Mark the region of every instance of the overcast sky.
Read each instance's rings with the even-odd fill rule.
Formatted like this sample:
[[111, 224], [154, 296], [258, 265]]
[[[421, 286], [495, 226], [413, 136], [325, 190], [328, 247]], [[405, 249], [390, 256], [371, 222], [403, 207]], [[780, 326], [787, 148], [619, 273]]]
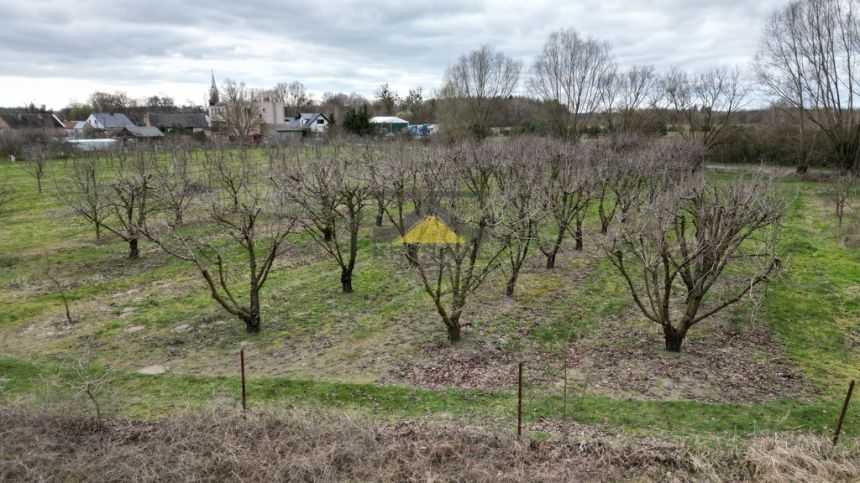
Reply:
[[488, 42], [528, 66], [550, 31], [570, 27], [585, 35], [609, 42], [620, 66], [651, 62], [661, 69], [674, 64], [695, 72], [717, 64], [744, 64], [752, 60], [766, 16], [788, 0], [650, 0], [646, 1], [578, 0], [566, 6], [557, 1], [387, 0], [337, 0], [273, 2], [256, 0], [162, 1], [140, 0], [0, 0], [0, 106], [15, 106], [34, 102], [58, 109], [73, 100], [84, 101], [92, 90], [125, 91], [134, 97], [169, 94], [179, 104], [187, 102], [202, 104], [213, 68], [217, 79], [234, 78], [255, 87], [268, 87], [279, 81], [300, 80], [318, 99], [324, 91], [357, 92], [370, 98], [376, 86], [387, 81], [401, 94], [419, 85], [427, 92], [438, 88], [444, 69], [460, 55]]

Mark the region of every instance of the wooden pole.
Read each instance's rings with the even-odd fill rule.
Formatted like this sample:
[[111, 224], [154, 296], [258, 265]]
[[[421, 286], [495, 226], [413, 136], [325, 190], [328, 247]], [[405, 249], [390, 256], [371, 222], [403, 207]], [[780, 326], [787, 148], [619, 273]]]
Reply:
[[240, 352], [241, 377], [242, 402], [243, 411], [247, 410], [246, 409], [246, 387], [245, 368], [244, 353], [244, 349], [241, 349]]
[[523, 387], [523, 362], [519, 362], [518, 367], [518, 397], [517, 420], [517, 436], [521, 438], [522, 432], [522, 409]]
[[855, 383], [855, 381], [851, 379], [849, 386], [838, 420], [834, 433], [832, 440], [834, 446], [837, 444], [840, 433], [853, 391]]

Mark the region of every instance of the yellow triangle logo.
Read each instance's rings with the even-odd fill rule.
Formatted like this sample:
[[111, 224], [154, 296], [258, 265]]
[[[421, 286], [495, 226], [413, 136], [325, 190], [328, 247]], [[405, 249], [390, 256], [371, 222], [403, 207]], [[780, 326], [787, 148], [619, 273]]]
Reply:
[[431, 245], [450, 244], [463, 244], [464, 240], [435, 216], [429, 215], [414, 226], [398, 240], [399, 244]]

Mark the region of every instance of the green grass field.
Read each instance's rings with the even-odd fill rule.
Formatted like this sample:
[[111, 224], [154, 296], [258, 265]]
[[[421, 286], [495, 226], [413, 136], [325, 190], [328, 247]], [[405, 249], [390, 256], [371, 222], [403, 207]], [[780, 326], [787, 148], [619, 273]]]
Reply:
[[[780, 240], [785, 269], [758, 306], [745, 301], [694, 328], [681, 354], [664, 353], [660, 328], [640, 317], [619, 277], [596, 249], [597, 217], [587, 220], [584, 252], [565, 247], [556, 269], [547, 273], [539, 256], [531, 256], [513, 300], [504, 298], [504, 277], [499, 273], [482, 288], [468, 308], [463, 342], [451, 347], [430, 301], [396, 248], [370, 242], [371, 225], [361, 246], [352, 295], [341, 294], [338, 267], [301, 234], [295, 234], [296, 250], [277, 263], [264, 292], [262, 333], [250, 336], [212, 300], [193, 267], [166, 255], [144, 240], [140, 260], [126, 260], [126, 244], [113, 236], [96, 245], [91, 227], [81, 224], [52, 196], [49, 179], [44, 194], [37, 194], [35, 180], [17, 165], [2, 162], [0, 178], [7, 176], [12, 198], [0, 214], [0, 402], [7, 405], [46, 406], [74, 401], [86, 408], [80, 389], [89, 381], [98, 381], [98, 398], [110, 413], [148, 419], [186, 408], [240, 405], [238, 350], [246, 350], [251, 408], [325, 407], [369, 418], [454, 420], [511, 431], [515, 422], [517, 361], [526, 363], [526, 426], [534, 435], [574, 421], [629, 433], [703, 439], [778, 431], [831, 432], [849, 379], [860, 377], [860, 250], [857, 246], [858, 217], [853, 211], [841, 229], [823, 195], [824, 183], [786, 177], [778, 183], [793, 200]], [[43, 273], [52, 269], [66, 286], [75, 324], [66, 324], [59, 292]], [[844, 430], [849, 439], [860, 437], [860, 401], [854, 401]], [[164, 373], [149, 376], [138, 371], [157, 365]], [[562, 398], [565, 379], [569, 385], [567, 402]], [[565, 375], [563, 364], [565, 352], [570, 362]]]

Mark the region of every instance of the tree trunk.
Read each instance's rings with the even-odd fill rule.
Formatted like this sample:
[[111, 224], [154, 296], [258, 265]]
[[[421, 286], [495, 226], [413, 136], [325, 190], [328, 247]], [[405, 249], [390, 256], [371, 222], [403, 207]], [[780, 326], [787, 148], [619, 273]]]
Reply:
[[249, 333], [259, 333], [261, 328], [261, 316], [258, 312], [254, 312], [251, 316], [242, 318], [245, 324], [246, 332]]
[[95, 232], [96, 242], [97, 244], [101, 242], [101, 227], [100, 223], [96, 222], [95, 224], [94, 222], [95, 228]]
[[418, 265], [418, 245], [414, 244], [406, 244], [405, 251], [406, 257], [410, 265], [414, 267]]
[[610, 219], [606, 214], [604, 209], [605, 195], [605, 191], [601, 193], [600, 201], [598, 205], [598, 213], [601, 224], [600, 233], [605, 235], [608, 231], [608, 227]]
[[547, 261], [546, 265], [546, 269], [553, 269], [555, 265], [556, 257], [558, 249], [557, 246], [553, 247], [552, 251], [548, 254], [546, 255]]
[[138, 238], [133, 238], [128, 241], [129, 247], [129, 254], [128, 259], [138, 259], [139, 257]]
[[564, 238], [564, 234], [568, 227], [567, 223], [561, 223], [558, 228], [558, 233], [555, 241], [551, 248], [550, 252], [548, 254], [545, 252], [547, 259], [546, 269], [553, 269], [555, 265], [556, 257]]
[[378, 204], [375, 222], [375, 226], [380, 227], [384, 226], [383, 225], [384, 216], [385, 210], [384, 206], [382, 202], [378, 202]]
[[69, 324], [73, 324], [73, 319], [71, 315], [69, 306], [68, 301], [65, 295], [66, 294], [61, 294], [61, 295], [65, 310], [65, 314], [67, 321]]
[[332, 241], [332, 229], [329, 227], [325, 227], [322, 231], [324, 242], [328, 242]]
[[665, 347], [667, 351], [672, 352], [680, 352], [681, 350], [682, 344], [684, 337], [681, 333], [671, 326], [669, 325], [663, 326], [665, 342]]
[[577, 217], [576, 221], [575, 230], [575, 250], [582, 251], [583, 249], [583, 234], [582, 227], [583, 223], [581, 219]]
[[343, 293], [353, 293], [352, 280], [352, 269], [346, 268], [342, 268], [341, 279]]
[[461, 340], [461, 329], [459, 323], [453, 323], [447, 326], [448, 337], [450, 342], [457, 342]]
[[510, 298], [514, 295], [516, 283], [518, 278], [518, 271], [514, 271], [508, 280], [506, 286], [506, 297]]

